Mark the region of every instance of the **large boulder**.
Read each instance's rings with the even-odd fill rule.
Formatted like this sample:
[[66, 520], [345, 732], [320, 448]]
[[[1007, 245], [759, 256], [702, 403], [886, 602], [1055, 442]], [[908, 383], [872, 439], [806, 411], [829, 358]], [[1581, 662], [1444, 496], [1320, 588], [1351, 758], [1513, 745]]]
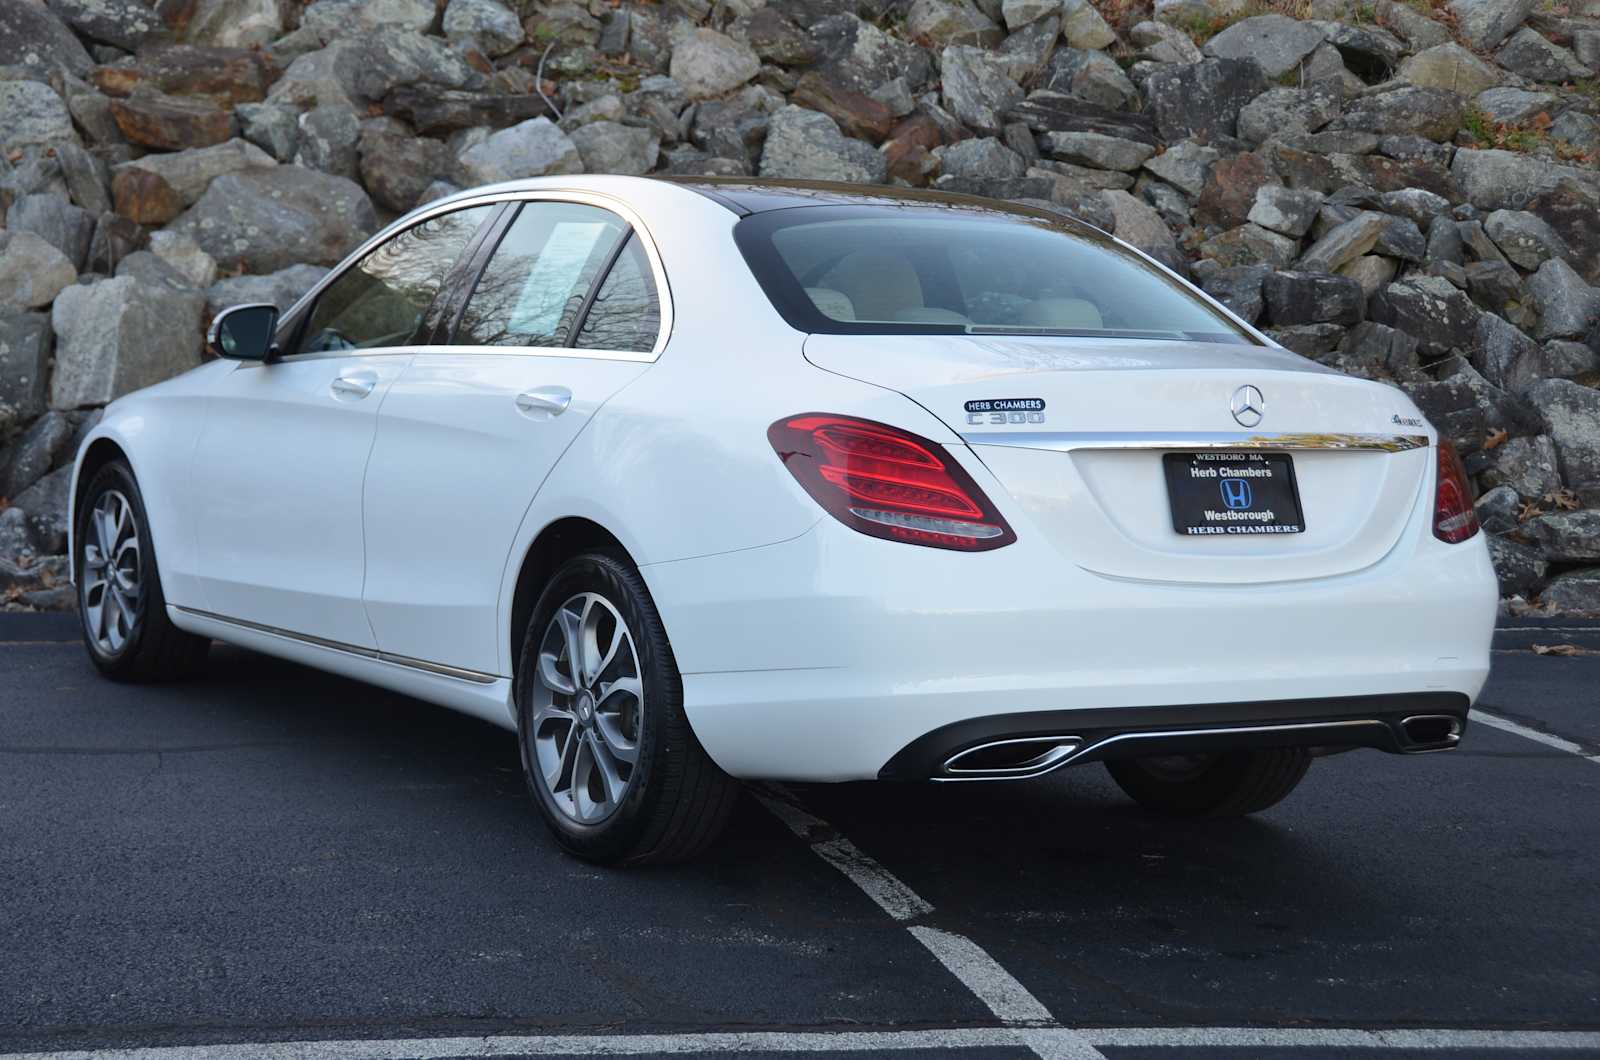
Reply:
[[497, 0], [449, 0], [442, 22], [442, 28], [446, 36], [453, 41], [471, 42], [481, 48], [491, 57], [499, 57], [515, 49], [525, 38], [523, 26], [516, 14]]
[[862, 183], [882, 183], [886, 173], [886, 161], [883, 154], [866, 143], [846, 138], [828, 115], [790, 105], [771, 117], [760, 163], [760, 174], [765, 177], [785, 177], [803, 179], [834, 180]]
[[1435, 276], [1414, 275], [1383, 289], [1372, 300], [1371, 315], [1374, 320], [1419, 337], [1421, 352], [1441, 356], [1453, 350], [1471, 350], [1478, 339], [1478, 322], [1481, 312], [1464, 293], [1444, 279]]
[[0, 308], [0, 434], [17, 423], [24, 422], [42, 413], [46, 409], [49, 360], [53, 343], [48, 314]]
[[941, 54], [943, 104], [954, 116], [983, 135], [994, 135], [1001, 131], [1004, 121], [1003, 114], [1023, 99], [1023, 90], [1008, 75], [1001, 61], [985, 50], [968, 46], [950, 46]]
[[583, 162], [578, 148], [569, 136], [547, 118], [540, 116], [494, 133], [462, 153], [458, 161], [466, 184], [482, 184], [538, 176], [583, 173]]
[[144, 284], [130, 275], [66, 289], [56, 300], [51, 320], [57, 337], [56, 362], [51, 384], [50, 405], [58, 410], [103, 405], [120, 396], [182, 372], [200, 363], [201, 319], [205, 300], [197, 294]]
[[135, 51], [147, 40], [165, 35], [166, 28], [154, 7], [139, 0], [49, 0], [48, 7], [87, 40], [127, 51]]
[[1411, 85], [1363, 98], [1353, 103], [1343, 119], [1345, 128], [1372, 132], [1382, 135], [1415, 136], [1441, 142], [1449, 142], [1461, 126], [1463, 105], [1461, 97], [1450, 91]]
[[1524, 395], [1542, 421], [1543, 431], [1553, 442], [1564, 481], [1590, 504], [1600, 504], [1600, 390], [1570, 380], [1553, 379], [1539, 382], [1528, 388]]
[[26, 0], [0, 0], [0, 66], [19, 66], [45, 73], [57, 70], [64, 70], [79, 78], [85, 77], [95, 62], [68, 26], [42, 4]]
[[749, 45], [709, 28], [697, 28], [674, 42], [669, 73], [681, 86], [690, 99], [708, 99], [725, 94], [751, 80], [760, 71], [760, 60]]
[[1600, 510], [1585, 510], [1552, 512], [1521, 524], [1521, 531], [1535, 542], [1548, 560], [1563, 563], [1594, 563], [1600, 560]]
[[651, 130], [608, 121], [597, 121], [580, 126], [569, 135], [578, 148], [585, 172], [636, 175], [646, 174], [655, 166], [659, 154], [660, 138]]
[[1425, 49], [1402, 62], [1397, 73], [1397, 78], [1417, 86], [1448, 91], [1464, 97], [1474, 97], [1500, 83], [1504, 75], [1499, 69], [1452, 41]]
[[1121, 190], [1101, 190], [1100, 195], [1113, 215], [1112, 233], [1118, 238], [1170, 267], [1180, 271], [1186, 271], [1186, 266], [1167, 225], [1153, 208], [1129, 193]]
[[211, 146], [225, 142], [234, 134], [234, 120], [231, 111], [201, 98], [170, 96], [148, 86], [140, 85], [128, 98], [112, 100], [111, 111], [119, 129], [130, 142], [164, 151], [172, 151]]
[[1484, 488], [1509, 487], [1521, 498], [1536, 501], [1561, 489], [1562, 485], [1555, 448], [1549, 437], [1541, 434], [1510, 439], [1489, 453], [1489, 465], [1479, 475]]
[[348, 179], [297, 167], [287, 166], [226, 174], [214, 180], [199, 201], [174, 223], [174, 229], [193, 238], [224, 269], [242, 268], [252, 272], [269, 272], [297, 263], [335, 264], [378, 227], [373, 205], [361, 187]]
[[1210, 58], [1198, 63], [1162, 66], [1151, 73], [1144, 84], [1148, 110], [1158, 125], [1162, 138], [1170, 142], [1190, 137], [1206, 140], [1234, 135], [1240, 110], [1266, 90], [1268, 84], [1260, 66], [1252, 59]]
[[1294, 69], [1325, 41], [1325, 33], [1313, 24], [1296, 20], [1280, 14], [1263, 14], [1236, 22], [1211, 38], [1204, 46], [1204, 54], [1217, 58], [1239, 60], [1254, 60], [1268, 78], [1277, 78]]
[[362, 130], [358, 146], [361, 181], [375, 202], [385, 209], [398, 213], [408, 211], [420, 203], [424, 194], [435, 181], [446, 178], [453, 173], [455, 160], [447, 145], [437, 140], [409, 135], [403, 131], [377, 123], [368, 123]]
[[19, 435], [9, 448], [7, 458], [0, 462], [0, 497], [16, 497], [48, 473], [64, 454], [75, 432], [67, 414], [51, 410], [40, 417]]
[[1510, 262], [1525, 270], [1537, 270], [1543, 262], [1552, 258], [1568, 259], [1572, 252], [1559, 234], [1543, 219], [1535, 214], [1525, 211], [1498, 210], [1490, 213], [1483, 222], [1485, 232]]
[[142, 86], [170, 95], [201, 98], [222, 106], [232, 107], [262, 100], [276, 72], [261, 52], [248, 49], [192, 45], [146, 46], [136, 58], [96, 67], [90, 81], [103, 92], [113, 97], [127, 97]]
[[1455, 17], [1459, 33], [1466, 42], [1478, 49], [1492, 49], [1518, 28], [1528, 17], [1536, 5], [1536, 0], [1449, 0], [1448, 7]]
[[81, 270], [85, 265], [96, 224], [95, 218], [87, 211], [71, 204], [64, 196], [46, 193], [25, 195], [13, 202], [6, 214], [6, 228], [13, 234], [29, 232], [42, 238], [67, 257], [74, 267]]
[[1559, 259], [1551, 259], [1544, 262], [1527, 282], [1527, 290], [1533, 307], [1540, 317], [1535, 335], [1540, 341], [1552, 339], [1581, 339], [1589, 334], [1600, 317], [1600, 290], [1590, 286], [1568, 265]]
[[905, 32], [912, 38], [926, 40], [937, 46], [946, 46], [954, 44], [971, 45], [988, 48], [998, 45], [1005, 38], [1005, 32], [983, 12], [973, 5], [972, 0], [913, 0], [906, 14]]
[[284, 31], [283, 6], [276, 0], [194, 0], [185, 28], [187, 39], [196, 44], [237, 47], [268, 44], [278, 38]]
[[72, 261], [56, 247], [40, 236], [31, 232], [0, 229], [0, 308], [38, 309], [48, 306], [63, 289], [74, 283], [78, 275]]
[[1558, 614], [1591, 616], [1600, 615], [1600, 567], [1588, 567], [1562, 573], [1551, 579], [1540, 595], [1540, 601], [1552, 612]]
[[1313, 272], [1278, 272], [1265, 277], [1263, 291], [1269, 322], [1275, 326], [1328, 323], [1350, 326], [1360, 323], [1365, 315], [1365, 297], [1359, 282], [1344, 276]]
[[0, 154], [21, 148], [78, 142], [70, 112], [65, 102], [47, 84], [30, 80], [0, 81], [0, 114], [5, 116], [0, 123]]
[[115, 167], [113, 171], [114, 189], [116, 179], [123, 174], [138, 171], [156, 175], [171, 189], [178, 202], [185, 207], [199, 200], [214, 179], [224, 174], [275, 167], [277, 163], [275, 159], [255, 145], [239, 138], [216, 145], [165, 154], [150, 154]]

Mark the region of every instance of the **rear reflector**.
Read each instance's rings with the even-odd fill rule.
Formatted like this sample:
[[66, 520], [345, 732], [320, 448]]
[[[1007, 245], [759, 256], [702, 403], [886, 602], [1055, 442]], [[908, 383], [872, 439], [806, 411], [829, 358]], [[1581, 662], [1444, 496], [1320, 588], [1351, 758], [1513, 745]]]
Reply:
[[921, 545], [965, 551], [991, 550], [1015, 541], [1014, 533], [969, 475], [932, 441], [878, 422], [814, 413], [783, 419], [769, 427], [768, 438], [787, 468], [812, 498], [838, 520], [869, 536]]
[[1437, 477], [1434, 533], [1437, 538], [1448, 543], [1457, 543], [1468, 540], [1478, 532], [1479, 524], [1473, 504], [1471, 487], [1463, 465], [1453, 445], [1441, 439], [1437, 447]]

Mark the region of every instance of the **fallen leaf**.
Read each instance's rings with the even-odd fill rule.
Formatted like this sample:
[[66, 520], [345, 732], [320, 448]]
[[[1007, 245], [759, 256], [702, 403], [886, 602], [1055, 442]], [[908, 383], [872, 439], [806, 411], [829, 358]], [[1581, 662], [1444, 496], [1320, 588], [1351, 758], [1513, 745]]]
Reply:
[[1508, 431], [1502, 428], [1491, 429], [1484, 442], [1482, 448], [1485, 450], [1492, 450], [1503, 444], [1509, 439], [1509, 435]]
[[1596, 655], [1600, 655], [1600, 651], [1571, 644], [1557, 644], [1553, 645], [1533, 644], [1530, 648], [1535, 654], [1568, 657]]
[[1563, 489], [1547, 496], [1548, 500], [1558, 508], [1568, 511], [1577, 510], [1580, 506], [1578, 498], [1571, 490]]
[[1525, 502], [1519, 507], [1518, 522], [1525, 522], [1544, 514], [1544, 510], [1540, 508], [1536, 502]]

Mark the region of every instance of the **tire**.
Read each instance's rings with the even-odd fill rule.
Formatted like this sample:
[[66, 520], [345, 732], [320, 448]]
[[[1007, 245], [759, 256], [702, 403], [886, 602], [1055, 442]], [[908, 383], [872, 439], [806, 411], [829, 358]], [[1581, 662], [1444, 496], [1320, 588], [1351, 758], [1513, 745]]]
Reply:
[[[690, 859], [711, 845], [725, 825], [737, 801], [741, 786], [713, 763], [696, 738], [684, 713], [681, 679], [661, 619], [637, 570], [619, 553], [595, 551], [579, 555], [562, 564], [543, 591], [525, 631], [517, 672], [518, 733], [525, 781], [542, 816], [565, 851], [587, 860], [610, 865], [662, 864]], [[583, 661], [575, 671], [571, 659], [574, 643]]]
[[76, 502], [74, 543], [80, 622], [86, 649], [94, 665], [107, 677], [126, 682], [155, 682], [188, 677], [202, 668], [211, 640], [177, 629], [168, 618], [155, 551], [140, 490], [129, 466], [119, 459], [101, 467], [91, 478]]
[[1104, 763], [1114, 780], [1125, 793], [1147, 809], [1174, 815], [1224, 817], [1246, 815], [1264, 810], [1280, 802], [1300, 783], [1311, 763], [1310, 751], [1300, 748], [1276, 748], [1209, 755], [1116, 760]]

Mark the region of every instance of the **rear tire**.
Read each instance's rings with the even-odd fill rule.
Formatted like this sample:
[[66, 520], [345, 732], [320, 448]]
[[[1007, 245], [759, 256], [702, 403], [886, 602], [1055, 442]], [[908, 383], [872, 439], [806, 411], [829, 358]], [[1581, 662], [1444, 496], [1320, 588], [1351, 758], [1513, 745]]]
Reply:
[[103, 466], [93, 475], [78, 498], [75, 519], [74, 547], [80, 620], [85, 645], [92, 662], [106, 677], [126, 682], [151, 682], [184, 678], [202, 669], [211, 641], [176, 628], [168, 617], [158, 566], [142, 496], [130, 467], [119, 459]]
[[1185, 816], [1239, 816], [1262, 811], [1281, 801], [1298, 785], [1310, 766], [1311, 754], [1304, 748], [1278, 748], [1207, 755], [1115, 760], [1104, 763], [1120, 788], [1144, 808], [1164, 813]]
[[517, 672], [518, 729], [524, 777], [542, 816], [562, 847], [578, 857], [604, 864], [660, 864], [692, 859], [719, 836], [737, 801], [741, 786], [713, 762], [695, 737], [683, 709], [682, 682], [662, 622], [640, 575], [622, 554], [595, 550], [570, 559], [557, 570], [538, 601], [525, 632]]

